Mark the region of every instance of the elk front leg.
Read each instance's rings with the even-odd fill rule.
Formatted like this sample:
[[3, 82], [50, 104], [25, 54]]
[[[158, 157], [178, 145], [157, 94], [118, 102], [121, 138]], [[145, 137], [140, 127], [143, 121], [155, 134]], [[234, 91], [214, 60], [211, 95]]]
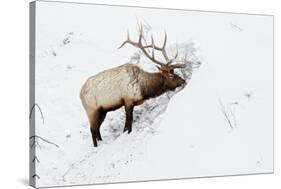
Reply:
[[134, 106], [132, 105], [128, 105], [130, 106], [125, 106], [126, 118], [125, 126], [124, 128], [124, 132], [128, 131], [129, 134], [132, 130], [133, 114], [133, 110]]
[[101, 140], [101, 138], [99, 128], [101, 123], [100, 121], [102, 116], [101, 115], [101, 109], [96, 109], [98, 110], [95, 110], [90, 113], [89, 112], [90, 128], [92, 136], [92, 140], [93, 140], [94, 147], [97, 147], [98, 145], [97, 140]]
[[102, 141], [102, 138], [100, 133], [100, 129], [101, 125], [103, 122], [106, 116], [107, 112], [105, 111], [101, 111], [99, 119], [98, 127], [98, 131], [97, 136], [98, 134], [97, 139], [101, 141]]

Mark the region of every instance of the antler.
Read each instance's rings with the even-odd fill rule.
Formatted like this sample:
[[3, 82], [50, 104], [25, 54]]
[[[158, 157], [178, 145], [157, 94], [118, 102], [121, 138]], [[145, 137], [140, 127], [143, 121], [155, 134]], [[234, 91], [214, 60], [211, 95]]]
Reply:
[[[145, 55], [147, 57], [153, 62], [161, 66], [161, 67], [166, 65], [165, 64], [155, 59], [154, 53], [154, 51], [152, 56], [150, 56], [150, 54], [144, 49], [149, 48], [144, 46], [143, 46], [142, 42], [143, 36], [143, 28], [141, 24], [140, 31], [138, 42], [135, 42], [130, 39], [130, 36], [128, 30], [127, 33], [127, 40], [123, 42], [119, 48], [118, 49], [122, 48], [126, 43], [127, 45], [127, 43], [132, 45], [138, 48], [140, 48]], [[154, 44], [153, 42], [152, 46]]]
[[[167, 54], [166, 50], [167, 36], [166, 31], [164, 37], [164, 42], [162, 47], [155, 45], [153, 35], [151, 35], [151, 44], [149, 45], [145, 45], [145, 47], [142, 43], [143, 37], [143, 27], [141, 23], [140, 28], [140, 32], [138, 42], [135, 42], [130, 39], [130, 36], [128, 30], [127, 33], [127, 40], [123, 42], [119, 48], [118, 49], [122, 48], [127, 43], [132, 45], [135, 47], [139, 48], [144, 54], [147, 57], [153, 62], [161, 66], [161, 69], [164, 70], [168, 71], [177, 68], [184, 68], [185, 66], [185, 64], [178, 64], [170, 65], [177, 59], [178, 55], [178, 51], [176, 54], [173, 58], [170, 59]], [[154, 51], [157, 50], [161, 52], [165, 59], [166, 63], [160, 61], [155, 59], [155, 55]], [[152, 55], [146, 51], [146, 49], [150, 49], [148, 48], [152, 48]]]

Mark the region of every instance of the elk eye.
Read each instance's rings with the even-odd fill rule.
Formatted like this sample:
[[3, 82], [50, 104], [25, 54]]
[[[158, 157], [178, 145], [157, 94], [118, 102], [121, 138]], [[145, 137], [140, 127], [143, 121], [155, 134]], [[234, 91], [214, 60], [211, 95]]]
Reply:
[[174, 75], [170, 73], [169, 72], [168, 76], [170, 79], [174, 78]]

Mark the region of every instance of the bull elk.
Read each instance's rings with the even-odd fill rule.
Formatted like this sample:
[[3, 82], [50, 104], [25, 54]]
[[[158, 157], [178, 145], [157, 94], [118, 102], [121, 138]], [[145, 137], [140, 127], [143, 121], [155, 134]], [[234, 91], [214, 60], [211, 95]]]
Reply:
[[[140, 49], [147, 58], [154, 63], [155, 63], [159, 71], [154, 73], [152, 73], [145, 71], [138, 66], [130, 63], [127, 63], [120, 66], [103, 71], [87, 79], [81, 89], [80, 96], [83, 106], [85, 109], [89, 120], [93, 143], [96, 148], [97, 146], [97, 141], [102, 140], [100, 132], [100, 127], [106, 116], [107, 112], [115, 110], [125, 105], [126, 120], [125, 123], [124, 132], [128, 131], [129, 134], [132, 130], [133, 112], [134, 107], [143, 103], [147, 99], [156, 97], [168, 91], [174, 90], [178, 87], [185, 85], [185, 80], [176, 74], [174, 73], [174, 69], [181, 68], [185, 68], [185, 64], [175, 63], [178, 55], [178, 52], [173, 58], [169, 58], [166, 51], [167, 36], [165, 32], [164, 42], [162, 46], [158, 46], [154, 44], [153, 36], [151, 36], [151, 44], [143, 44], [144, 39], [143, 28], [141, 25], [137, 43], [130, 39], [129, 32], [127, 34], [127, 40], [123, 42], [118, 49], [122, 48], [126, 43]], [[156, 60], [155, 55], [155, 50], [163, 54], [165, 61]]]

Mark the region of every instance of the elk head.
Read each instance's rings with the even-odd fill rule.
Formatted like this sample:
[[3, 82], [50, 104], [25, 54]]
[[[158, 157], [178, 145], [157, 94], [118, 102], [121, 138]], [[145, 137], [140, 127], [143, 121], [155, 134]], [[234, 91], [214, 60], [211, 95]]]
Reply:
[[[155, 45], [153, 35], [151, 35], [151, 44], [146, 44], [144, 45], [142, 41], [144, 40], [143, 30], [143, 26], [141, 25], [140, 24], [139, 37], [137, 42], [132, 41], [130, 38], [129, 32], [127, 32], [127, 40], [123, 42], [119, 48], [118, 49], [122, 48], [126, 43], [130, 44], [135, 47], [140, 49], [146, 57], [156, 64], [159, 71], [164, 78], [164, 83], [165, 87], [169, 90], [173, 90], [178, 87], [186, 85], [186, 81], [174, 72], [174, 70], [178, 68], [181, 69], [186, 67], [186, 65], [185, 64], [175, 63], [178, 56], [178, 51], [176, 54], [173, 58], [169, 58], [166, 51], [167, 35], [165, 31], [163, 46], [159, 46]], [[155, 60], [155, 50], [161, 52], [165, 60], [164, 62], [159, 60]]]

